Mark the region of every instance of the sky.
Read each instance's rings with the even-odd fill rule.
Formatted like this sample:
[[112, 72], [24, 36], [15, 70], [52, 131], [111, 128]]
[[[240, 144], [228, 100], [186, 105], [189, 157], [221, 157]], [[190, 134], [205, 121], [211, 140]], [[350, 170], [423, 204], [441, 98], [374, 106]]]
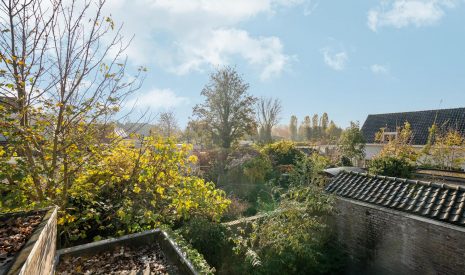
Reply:
[[118, 25], [123, 23], [123, 32], [127, 38], [134, 37], [126, 53], [130, 64], [134, 68], [143, 64], [148, 70], [143, 86], [129, 101], [140, 112], [149, 108], [152, 114], [164, 111], [174, 111], [181, 126], [185, 126], [195, 105], [203, 101], [200, 92], [208, 82], [210, 74], [219, 66], [232, 65], [250, 85], [249, 92], [258, 97], [272, 97], [281, 99], [283, 107], [280, 123], [287, 124], [291, 115], [296, 115], [301, 122], [304, 116], [327, 112], [331, 120], [344, 127], [352, 121], [363, 123], [368, 114], [459, 107], [465, 107], [465, 0], [369, 0], [360, 1], [312, 0], [108, 0], [107, 10]]

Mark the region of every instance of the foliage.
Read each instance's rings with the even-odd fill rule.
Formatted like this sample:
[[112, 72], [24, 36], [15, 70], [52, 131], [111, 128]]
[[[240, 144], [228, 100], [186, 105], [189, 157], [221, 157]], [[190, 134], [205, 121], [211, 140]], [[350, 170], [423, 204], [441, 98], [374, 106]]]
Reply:
[[339, 161], [337, 165], [340, 166], [353, 166], [353, 164], [351, 160], [347, 157], [345, 156], [341, 156]]
[[383, 156], [375, 158], [369, 163], [368, 168], [369, 173], [376, 175], [381, 175], [395, 177], [406, 178], [410, 178], [414, 168], [413, 166], [407, 159], [390, 156]]
[[431, 159], [434, 166], [443, 169], [460, 169], [462, 164], [465, 163], [465, 139], [457, 130], [451, 130], [441, 135], [436, 135], [433, 145], [428, 148], [427, 155], [426, 157]]
[[299, 128], [299, 139], [303, 141], [308, 141], [312, 139], [313, 135], [313, 133], [311, 125], [311, 121], [310, 116], [305, 116], [303, 121]]
[[256, 223], [249, 238], [242, 236], [235, 238], [236, 250], [243, 255], [250, 262], [251, 273], [258, 274], [319, 274], [336, 273], [342, 271], [343, 256], [340, 249], [333, 243], [330, 229], [327, 223], [327, 217], [333, 213], [333, 203], [332, 198], [325, 194], [317, 187], [312, 185], [293, 188], [286, 194], [277, 211], [271, 212], [262, 220]]
[[248, 94], [247, 91], [249, 86], [232, 67], [225, 67], [210, 75], [209, 83], [202, 89], [201, 95], [205, 97], [205, 102], [194, 107], [193, 114], [199, 119], [206, 122], [215, 142], [223, 148], [228, 148], [240, 138], [247, 134], [253, 134], [256, 128], [254, 106], [256, 102], [256, 98]]
[[337, 141], [340, 137], [342, 133], [342, 129], [340, 128], [331, 120], [327, 129], [326, 130], [326, 135], [329, 140], [330, 144], [333, 143], [333, 144], [337, 142]]
[[229, 221], [235, 220], [241, 218], [246, 212], [249, 208], [249, 203], [244, 201], [237, 196], [237, 195], [234, 194], [228, 197], [228, 198], [231, 202], [226, 212], [223, 214], [222, 221], [226, 222]]
[[192, 147], [185, 145], [178, 149], [172, 140], [155, 139], [150, 137], [143, 140], [141, 148], [133, 148], [122, 144], [105, 154], [101, 162], [90, 168], [76, 180], [76, 183], [70, 191], [69, 205], [58, 222], [62, 227], [63, 239], [73, 241], [98, 236], [110, 236], [136, 232], [157, 227], [161, 224], [173, 224], [197, 215], [214, 220], [219, 220], [229, 204], [224, 192], [216, 189], [213, 183], [207, 183], [202, 179], [192, 176], [192, 168], [196, 161], [196, 157], [188, 154]]
[[200, 145], [205, 148], [211, 148], [213, 144], [213, 139], [211, 133], [209, 133], [209, 126], [207, 122], [202, 120], [190, 120], [186, 128], [182, 134], [182, 138], [185, 142], [189, 144]]
[[209, 264], [213, 266], [217, 271], [221, 266], [221, 264], [226, 255], [225, 250], [229, 250], [229, 242], [227, 236], [226, 228], [222, 224], [214, 222], [204, 218], [194, 218], [189, 221], [178, 230], [184, 238], [203, 255]]
[[243, 166], [244, 175], [248, 178], [250, 183], [265, 183], [268, 178], [270, 173], [271, 173], [272, 169], [271, 161], [269, 159], [266, 155], [261, 155], [251, 159], [246, 162]]
[[[413, 164], [415, 163], [418, 157], [418, 152], [411, 146], [412, 134], [411, 125], [407, 122], [405, 122], [403, 127], [398, 127], [396, 130], [397, 136], [394, 138], [388, 140], [379, 154], [378, 157], [391, 157], [409, 161]], [[376, 135], [376, 141], [381, 142], [383, 141], [385, 129], [381, 129]]]
[[0, 17], [10, 20], [0, 20], [0, 29], [9, 35], [2, 34], [0, 45], [0, 96], [2, 100], [0, 114], [0, 122], [2, 134], [9, 142], [0, 161], [2, 184], [1, 190], [9, 189], [9, 195], [17, 194], [16, 198], [11, 198], [8, 207], [14, 207], [38, 204], [64, 204], [68, 193], [80, 173], [100, 160], [100, 153], [120, 138], [113, 135], [114, 126], [111, 122], [125, 98], [140, 87], [140, 80], [145, 68], [140, 68], [133, 77], [127, 74], [123, 51], [127, 48], [119, 28], [115, 29], [115, 23], [101, 12], [106, 1], [87, 1], [81, 6], [77, 0], [65, 1], [49, 1], [49, 5], [46, 9], [42, 8], [44, 1], [32, 0], [20, 4], [14, 1], [1, 2]]
[[293, 116], [292, 114], [289, 126], [289, 131], [291, 135], [291, 140], [293, 141], [297, 141], [298, 139], [298, 126], [297, 128], [298, 122], [297, 118], [294, 114]]
[[268, 156], [271, 162], [274, 167], [281, 165], [294, 165], [305, 155], [295, 147], [294, 143], [287, 141], [281, 141], [271, 144], [267, 145], [263, 147], [262, 152], [263, 153]]
[[310, 157], [301, 159], [296, 165], [294, 170], [290, 174], [290, 183], [294, 186], [307, 185], [314, 184], [322, 187], [325, 183], [325, 177], [321, 176], [322, 170], [328, 167], [330, 163], [329, 159], [314, 152]]
[[359, 159], [363, 159], [365, 155], [365, 140], [362, 133], [361, 134], [360, 128], [358, 123], [351, 122], [349, 128], [345, 129], [342, 133], [340, 138], [338, 142], [338, 150], [341, 155], [353, 160]]
[[175, 241], [177, 246], [181, 249], [185, 256], [193, 265], [196, 270], [199, 274], [206, 275], [213, 275], [215, 272], [215, 268], [211, 267], [209, 263], [205, 259], [203, 255], [188, 242], [184, 239], [179, 229], [177, 230], [173, 230], [168, 226], [165, 225], [160, 227]]

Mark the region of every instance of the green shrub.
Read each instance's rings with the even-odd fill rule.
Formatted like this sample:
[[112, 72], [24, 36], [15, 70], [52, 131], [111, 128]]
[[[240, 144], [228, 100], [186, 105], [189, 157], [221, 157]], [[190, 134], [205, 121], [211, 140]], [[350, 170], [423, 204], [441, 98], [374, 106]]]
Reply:
[[288, 165], [295, 165], [300, 159], [304, 157], [303, 153], [295, 147], [294, 143], [287, 141], [282, 141], [267, 145], [261, 151], [268, 156], [272, 162], [273, 166]]
[[213, 275], [215, 272], [215, 268], [212, 268], [208, 262], [206, 261], [204, 256], [188, 242], [183, 237], [179, 229], [174, 231], [168, 226], [162, 226], [161, 229], [168, 233], [169, 236], [174, 240], [176, 244], [181, 250], [189, 261], [193, 264], [194, 268], [200, 273], [198, 274], [207, 275]]
[[195, 248], [204, 256], [208, 263], [215, 267], [218, 270], [221, 266], [223, 260], [226, 256], [227, 251], [229, 248], [229, 242], [226, 233], [226, 229], [222, 224], [213, 222], [204, 218], [194, 218], [189, 221], [179, 229], [180, 234]]
[[272, 212], [253, 226], [252, 234], [248, 237], [240, 236], [235, 238], [236, 249], [247, 260], [251, 274], [336, 274], [343, 271], [345, 260], [344, 251], [336, 241], [327, 220], [333, 212], [333, 203], [332, 198], [325, 194], [317, 187], [313, 185], [304, 187], [293, 188], [286, 193], [277, 211]]
[[345, 167], [349, 166], [349, 167], [353, 166], [353, 164], [350, 158], [346, 156], [341, 156], [339, 162], [338, 161], [338, 166], [347, 166]]
[[395, 177], [406, 178], [410, 178], [414, 169], [414, 168], [407, 159], [393, 157], [387, 156], [389, 157], [381, 157], [373, 159], [369, 164], [368, 170], [370, 174]]
[[162, 140], [146, 139], [142, 148], [137, 149], [121, 144], [114, 149], [106, 153], [101, 162], [88, 168], [76, 181], [68, 193], [66, 204], [61, 210], [58, 222], [62, 244], [66, 246], [78, 242], [85, 242], [95, 239], [122, 235], [157, 228], [162, 224], [174, 225], [190, 218], [198, 216], [207, 217], [212, 220], [219, 220], [230, 204], [223, 190], [216, 189], [214, 185], [192, 175], [192, 166], [196, 161], [196, 157], [189, 155], [190, 147], [185, 144], [179, 149], [174, 142], [169, 140]]
[[243, 165], [243, 170], [244, 174], [248, 179], [252, 183], [265, 183], [269, 178], [269, 176], [272, 170], [272, 166], [270, 161], [267, 156], [261, 156], [250, 159]]

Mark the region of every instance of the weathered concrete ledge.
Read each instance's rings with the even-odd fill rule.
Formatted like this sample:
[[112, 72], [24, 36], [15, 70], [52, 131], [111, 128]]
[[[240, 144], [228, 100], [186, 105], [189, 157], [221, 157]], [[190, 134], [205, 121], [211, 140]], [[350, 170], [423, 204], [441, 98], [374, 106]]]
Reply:
[[54, 271], [58, 265], [61, 257], [69, 256], [73, 257], [92, 256], [110, 249], [116, 245], [125, 245], [137, 248], [137, 246], [142, 246], [152, 242], [158, 242], [163, 252], [170, 262], [178, 268], [181, 274], [199, 275], [198, 274], [191, 262], [187, 259], [181, 250], [166, 232], [157, 229], [123, 236], [119, 238], [112, 238], [73, 247], [62, 249], [57, 251], [54, 263], [53, 270]]

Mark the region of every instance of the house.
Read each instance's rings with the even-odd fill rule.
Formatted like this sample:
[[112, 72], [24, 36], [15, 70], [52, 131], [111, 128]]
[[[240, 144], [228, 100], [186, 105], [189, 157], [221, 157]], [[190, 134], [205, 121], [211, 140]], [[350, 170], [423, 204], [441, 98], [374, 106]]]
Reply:
[[460, 133], [465, 136], [465, 108], [455, 108], [453, 109], [445, 109], [421, 111], [393, 113], [379, 114], [369, 115], [366, 120], [361, 129], [366, 142], [365, 156], [365, 160], [370, 160], [380, 152], [384, 145], [383, 143], [376, 142], [375, 137], [377, 132], [384, 128], [382, 139], [386, 141], [397, 136], [396, 128], [403, 126], [405, 122], [410, 123], [412, 132], [412, 146], [420, 151], [427, 143], [430, 127], [434, 124], [438, 127], [440, 131], [446, 131], [452, 129], [456, 130]]
[[463, 258], [465, 254], [465, 187], [460, 186], [371, 175], [360, 173], [342, 171], [328, 183], [325, 191], [334, 195], [337, 209], [334, 219], [336, 237], [344, 245], [340, 246], [350, 255], [350, 262], [345, 274], [463, 274], [465, 267], [465, 262]]

